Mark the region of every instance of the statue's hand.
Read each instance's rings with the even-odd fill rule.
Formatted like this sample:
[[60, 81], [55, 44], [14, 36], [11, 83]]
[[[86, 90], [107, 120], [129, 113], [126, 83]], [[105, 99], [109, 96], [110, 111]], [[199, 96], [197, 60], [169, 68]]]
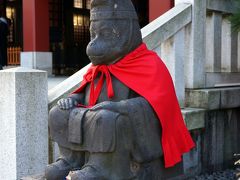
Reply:
[[99, 103], [89, 109], [91, 111], [96, 111], [101, 109], [105, 109], [111, 111], [123, 114], [127, 114], [128, 112], [128, 111], [125, 105], [125, 101], [114, 102], [110, 101], [106, 101]]
[[78, 104], [77, 100], [73, 99], [75, 98], [67, 97], [69, 98], [63, 98], [58, 101], [57, 104], [59, 108], [64, 110], [68, 110], [72, 108], [77, 106]]

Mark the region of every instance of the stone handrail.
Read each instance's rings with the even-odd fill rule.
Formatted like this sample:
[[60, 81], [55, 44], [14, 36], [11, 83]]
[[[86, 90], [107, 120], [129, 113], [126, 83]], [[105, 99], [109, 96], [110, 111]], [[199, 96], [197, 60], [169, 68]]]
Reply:
[[207, 3], [207, 10], [216, 11], [221, 12], [226, 14], [233, 13], [237, 11], [237, 7], [239, 6], [236, 6], [237, 1], [233, 0], [208, 0]]
[[53, 88], [49, 90], [48, 95], [48, 105], [50, 109], [60, 98], [61, 98], [65, 96], [71, 92], [76, 88], [78, 87], [80, 82], [82, 81], [83, 77], [87, 70], [90, 65], [89, 63], [88, 65], [83, 68], [65, 80]]
[[[152, 22], [150, 23], [142, 29], [142, 34], [143, 40], [147, 45], [149, 49], [153, 49], [161, 43], [173, 35], [181, 29], [191, 22], [191, 4], [182, 3], [177, 5], [166, 13], [161, 16]], [[49, 89], [48, 96], [48, 103], [50, 109], [54, 103], [55, 104], [57, 100], [65, 96], [76, 88], [82, 80], [84, 74], [87, 70], [90, 65], [90, 64], [80, 70], [58, 85], [50, 90]]]
[[175, 7], [168, 11], [166, 13], [159, 17], [155, 20], [147, 25], [141, 29], [143, 40], [147, 45], [150, 50], [154, 49], [158, 46], [163, 42], [175, 34], [184, 27], [191, 22], [192, 15], [191, 8], [192, 5], [187, 3], [180, 3], [182, 4], [177, 4]]

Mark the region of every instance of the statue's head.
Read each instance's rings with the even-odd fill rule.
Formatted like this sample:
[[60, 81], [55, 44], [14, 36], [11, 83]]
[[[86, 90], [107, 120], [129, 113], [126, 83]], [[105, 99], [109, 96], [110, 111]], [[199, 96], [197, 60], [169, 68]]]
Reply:
[[94, 65], [105, 64], [112, 64], [116, 62], [132, 51], [139, 46], [142, 42], [142, 38], [137, 16], [133, 5], [130, 0], [91, 0], [90, 23], [90, 32], [91, 40], [88, 45], [86, 51], [91, 61]]

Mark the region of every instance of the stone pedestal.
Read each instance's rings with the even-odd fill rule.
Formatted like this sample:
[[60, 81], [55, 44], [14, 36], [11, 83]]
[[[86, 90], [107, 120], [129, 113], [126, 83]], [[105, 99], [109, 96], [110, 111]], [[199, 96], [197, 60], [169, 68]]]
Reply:
[[15, 180], [27, 175], [42, 173], [48, 161], [48, 110], [47, 87], [47, 73], [44, 71], [35, 70], [18, 67], [16, 68], [0, 71], [0, 123], [1, 121], [0, 130], [0, 179]]
[[21, 66], [24, 67], [35, 69], [43, 70], [48, 72], [48, 75], [51, 75], [52, 73], [52, 53], [50, 52], [21, 52]]

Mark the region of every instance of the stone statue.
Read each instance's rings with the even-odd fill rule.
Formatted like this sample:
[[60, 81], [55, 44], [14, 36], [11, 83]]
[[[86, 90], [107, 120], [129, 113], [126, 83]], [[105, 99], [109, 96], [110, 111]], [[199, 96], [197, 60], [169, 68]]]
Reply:
[[66, 178], [73, 180], [107, 179], [111, 180], [124, 179], [161, 179], [163, 162], [163, 154], [165, 161], [165, 166], [170, 167], [180, 161], [182, 153], [190, 150], [194, 145], [183, 122], [170, 76], [166, 68], [158, 56], [153, 52], [148, 50], [142, 39], [136, 13], [130, 0], [91, 0], [91, 7], [90, 26], [91, 40], [86, 50], [92, 64], [79, 88], [66, 98], [59, 100], [56, 106], [51, 109], [49, 116], [49, 126], [51, 138], [58, 144], [61, 156], [56, 162], [47, 166], [45, 174], [47, 180], [57, 180]]

